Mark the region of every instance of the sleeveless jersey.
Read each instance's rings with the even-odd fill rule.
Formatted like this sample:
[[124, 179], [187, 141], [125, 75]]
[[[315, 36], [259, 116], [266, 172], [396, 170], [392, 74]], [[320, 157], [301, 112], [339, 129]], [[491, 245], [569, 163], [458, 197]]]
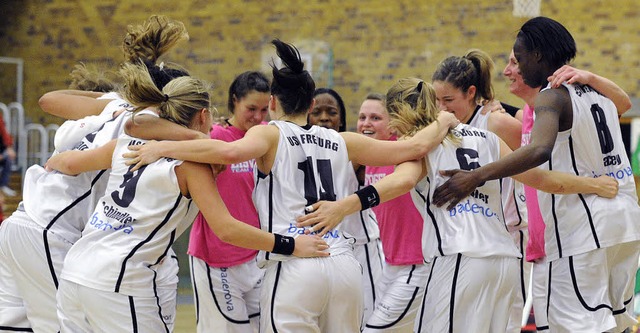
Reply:
[[[26, 171], [24, 181], [24, 198], [23, 205], [26, 212], [33, 221], [49, 231], [73, 243], [79, 239], [88, 217], [92, 213], [98, 198], [104, 194], [108, 176], [108, 170], [92, 171], [73, 176], [63, 174], [56, 171], [48, 172], [42, 167], [38, 165], [33, 165]], [[103, 145], [119, 136], [124, 131], [124, 125], [130, 114], [125, 112], [103, 124], [98, 130], [85, 136], [80, 143], [77, 143], [74, 149], [79, 150], [92, 149]]]
[[[77, 120], [66, 120], [56, 131], [54, 138], [54, 147], [56, 151], [60, 152], [73, 149], [77, 143], [81, 141], [85, 136], [100, 129], [104, 123], [113, 119], [115, 112], [130, 108], [130, 104], [121, 98], [116, 98], [108, 94], [115, 99], [107, 104], [101, 113], [97, 115], [88, 116]], [[104, 99], [104, 97], [98, 99]]]
[[[260, 228], [259, 218], [252, 201], [252, 195], [254, 187], [254, 175], [255, 159], [226, 166], [225, 170], [218, 175], [215, 180], [221, 197], [233, 217], [255, 227]], [[258, 251], [235, 246], [220, 240], [209, 226], [203, 215], [199, 213], [190, 231], [188, 253], [193, 256], [202, 259], [209, 265], [215, 267], [229, 267], [244, 263], [255, 258]], [[226, 128], [220, 125], [214, 125], [210, 133], [210, 138], [230, 142], [243, 138], [246, 132], [232, 126]]]
[[447, 141], [437, 147], [426, 156], [428, 171], [424, 194], [428, 194], [422, 244], [424, 259], [429, 261], [437, 256], [445, 256], [459, 253], [471, 257], [504, 256], [518, 258], [520, 254], [507, 229], [502, 215], [500, 184], [499, 180], [488, 181], [481, 185], [469, 196], [458, 203], [451, 211], [443, 207], [437, 207], [431, 204], [435, 189], [448, 180], [439, 174], [439, 170], [455, 169], [472, 170], [498, 160], [500, 156], [499, 138], [493, 133], [462, 124], [455, 129], [462, 141], [458, 147]]
[[163, 158], [134, 172], [130, 172], [130, 167], [125, 165], [122, 154], [128, 151], [128, 145], [141, 144], [145, 141], [124, 135], [119, 138], [113, 155], [112, 167], [106, 191], [88, 221], [82, 236], [70, 249], [64, 263], [62, 278], [91, 288], [141, 297], [153, 297], [156, 274], [154, 268], [162, 261], [173, 242], [194, 220], [198, 209], [192, 201], [181, 194], [174, 168], [183, 163], [181, 161]]
[[[509, 177], [501, 179], [503, 210], [506, 224], [510, 232], [528, 228], [527, 227], [527, 210], [524, 189], [524, 185]], [[483, 115], [481, 112], [483, 107], [480, 107], [468, 123], [468, 125], [484, 130], [488, 130], [488, 121], [490, 113]]]
[[[296, 217], [305, 213], [305, 207], [321, 200], [336, 201], [353, 193], [353, 188], [348, 188], [349, 179], [354, 173], [352, 165], [349, 160], [345, 142], [338, 132], [317, 126], [303, 127], [284, 121], [271, 121], [269, 126], [276, 126], [279, 130], [279, 141], [274, 162], [269, 174], [263, 174], [256, 168], [256, 185], [253, 195], [254, 203], [260, 218], [261, 228], [266, 231], [293, 237], [304, 233], [304, 228], [296, 228]], [[323, 238], [330, 246], [329, 250], [332, 256], [350, 251], [355, 240], [342, 233], [342, 222], [338, 227], [328, 232]], [[266, 266], [268, 261], [289, 260], [294, 257], [261, 251], [258, 256], [258, 264], [262, 267]]]
[[636, 222], [640, 212], [631, 165], [626, 154], [615, 105], [608, 99], [589, 86], [562, 83], [568, 89], [572, 102], [573, 120], [571, 129], [558, 133], [550, 160], [540, 167], [547, 169], [575, 174], [580, 176], [595, 177], [602, 175], [608, 175], [618, 180], [619, 188], [617, 196], [611, 200], [592, 194], [553, 195], [538, 191], [539, 206], [546, 224], [545, 235], [545, 249], [549, 260], [570, 256], [613, 245], [640, 239], [640, 224]]

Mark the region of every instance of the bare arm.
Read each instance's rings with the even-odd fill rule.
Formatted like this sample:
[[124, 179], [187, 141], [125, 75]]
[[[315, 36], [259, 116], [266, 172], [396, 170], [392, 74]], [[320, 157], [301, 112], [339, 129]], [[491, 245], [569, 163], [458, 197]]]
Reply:
[[184, 140], [207, 139], [208, 135], [195, 130], [193, 130], [170, 121], [156, 116], [145, 114], [140, 114], [128, 119], [125, 125], [125, 132], [131, 136], [148, 140], [175, 140], [180, 141]]
[[46, 93], [37, 101], [44, 112], [67, 119], [77, 120], [87, 116], [100, 114], [104, 109], [108, 103], [112, 101], [111, 99], [95, 99], [103, 95], [100, 93], [90, 92], [71, 90], [59, 90]]
[[[328, 231], [334, 229], [345, 217], [362, 209], [361, 202], [356, 194], [352, 194], [338, 201], [320, 201], [312, 205], [312, 212], [298, 218], [298, 227], [309, 226], [313, 226], [310, 231], [320, 230], [319, 235], [322, 236]], [[393, 173], [384, 177], [374, 185], [380, 197], [380, 203], [391, 200], [410, 191], [426, 174], [426, 165], [424, 159], [405, 162], [397, 166]]]
[[[209, 226], [222, 241], [241, 247], [258, 250], [273, 251], [275, 240], [274, 235], [237, 220], [230, 215], [219, 194], [209, 166], [200, 164], [186, 162], [177, 168], [177, 173], [184, 173], [188, 191], [204, 216]], [[330, 255], [323, 250], [329, 249], [327, 243], [318, 236], [301, 235], [296, 237], [293, 255], [300, 257], [320, 257]]]
[[70, 175], [76, 175], [85, 172], [95, 170], [102, 170], [111, 168], [112, 158], [113, 153], [118, 139], [114, 139], [104, 145], [97, 148], [80, 151], [81, 150], [70, 150], [55, 155], [50, 158], [45, 165], [46, 170], [56, 170], [62, 173]]
[[[537, 168], [533, 168], [520, 174], [511, 177], [529, 186], [545, 192], [556, 194], [573, 194], [577, 193], [594, 194], [607, 198], [614, 198], [618, 191], [618, 183], [614, 178], [607, 176], [602, 176], [595, 178], [578, 176], [563, 172], [544, 170]], [[511, 149], [503, 142], [501, 142], [501, 159], [511, 153]]]
[[219, 140], [205, 139], [186, 141], [174, 141], [148, 142], [144, 145], [138, 146], [130, 146], [130, 152], [123, 155], [130, 160], [126, 163], [136, 165], [132, 170], [155, 161], [161, 157], [168, 157], [181, 160], [212, 164], [231, 164], [259, 158], [265, 155], [271, 148], [276, 146], [279, 139], [279, 132], [276, 126], [270, 125], [258, 125], [251, 128], [242, 139], [231, 142], [226, 142]]
[[493, 112], [489, 115], [488, 122], [488, 130], [499, 136], [511, 149], [515, 149], [519, 148], [521, 144], [522, 128], [522, 122], [506, 113], [498, 112]]
[[407, 161], [422, 158], [430, 151], [442, 142], [450, 128], [455, 127], [459, 122], [452, 113], [441, 111], [438, 117], [438, 121], [432, 123], [417, 133], [411, 139], [395, 141], [377, 140], [355, 133], [349, 132], [344, 132], [340, 133], [345, 140], [349, 154], [349, 159], [361, 165], [377, 166], [394, 165]]
[[531, 134], [531, 143], [516, 150], [504, 158], [469, 172], [456, 172], [442, 185], [435, 190], [433, 203], [439, 207], [449, 202], [447, 209], [452, 209], [461, 200], [467, 196], [480, 184], [486, 181], [496, 179], [513, 176], [535, 167], [549, 160], [558, 133], [562, 126], [566, 126], [566, 122], [570, 122], [570, 117], [566, 115], [571, 113], [570, 98], [566, 89], [552, 89], [540, 92], [536, 100], [536, 120]]
[[620, 116], [631, 108], [632, 104], [628, 95], [625, 91], [612, 81], [589, 71], [577, 69], [569, 65], [565, 65], [551, 75], [548, 79], [551, 83], [552, 87], [559, 87], [564, 81], [570, 84], [574, 83], [587, 84], [608, 98], [612, 100], [616, 107]]

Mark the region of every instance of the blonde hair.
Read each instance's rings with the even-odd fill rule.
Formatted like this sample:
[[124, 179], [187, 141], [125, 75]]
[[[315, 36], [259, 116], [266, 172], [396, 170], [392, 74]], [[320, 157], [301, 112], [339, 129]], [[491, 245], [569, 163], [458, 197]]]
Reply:
[[209, 109], [210, 105], [210, 85], [201, 80], [188, 76], [182, 76], [174, 79], [167, 83], [162, 90], [155, 85], [147, 68], [144, 64], [140, 64], [136, 65], [127, 63], [122, 66], [121, 75], [125, 81], [125, 87], [122, 92], [122, 96], [135, 106], [134, 112], [138, 112], [149, 107], [157, 107], [159, 111], [159, 116], [181, 125], [188, 127], [195, 115], [203, 109]]
[[100, 71], [95, 68], [95, 65], [91, 70], [83, 63], [75, 65], [74, 70], [70, 73], [71, 81], [69, 85], [69, 89], [98, 92], [108, 92], [116, 90], [117, 84], [111, 79], [107, 77], [106, 73]]
[[[411, 77], [398, 80], [388, 91], [386, 97], [386, 107], [391, 119], [390, 120], [389, 127], [401, 136], [409, 137], [413, 135], [430, 124], [437, 121], [439, 110], [436, 104], [436, 94], [432, 85], [420, 79]], [[446, 138], [456, 143], [459, 142], [459, 139], [450, 132]]]
[[189, 36], [183, 23], [179, 21], [171, 20], [164, 16], [153, 15], [140, 25], [129, 25], [122, 46], [127, 61], [134, 63], [142, 60], [148, 63], [155, 64], [160, 57], [181, 40], [188, 40]]

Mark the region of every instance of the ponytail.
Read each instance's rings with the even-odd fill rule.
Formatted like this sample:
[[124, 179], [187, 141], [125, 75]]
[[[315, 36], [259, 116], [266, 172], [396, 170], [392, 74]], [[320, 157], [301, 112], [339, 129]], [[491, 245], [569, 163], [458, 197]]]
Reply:
[[[415, 133], [437, 120], [439, 112], [436, 102], [436, 94], [432, 85], [417, 78], [404, 78], [396, 82], [388, 91], [386, 97], [386, 104], [387, 110], [390, 115], [390, 120], [389, 127], [394, 130], [401, 136], [409, 137], [415, 135]], [[447, 138], [456, 142], [460, 141], [450, 133]]]
[[295, 114], [306, 113], [312, 104], [315, 87], [315, 83], [307, 70], [304, 70], [304, 64], [301, 59], [298, 49], [292, 45], [275, 39], [271, 42], [276, 48], [276, 52], [278, 56], [282, 61], [284, 68], [278, 69], [274, 63], [271, 64], [273, 77], [271, 88], [271, 93], [279, 100], [285, 114]]
[[188, 76], [184, 76], [176, 78], [167, 83], [162, 90], [157, 87], [153, 81], [146, 66], [142, 64], [124, 64], [121, 73], [125, 81], [125, 88], [122, 93], [123, 97], [135, 106], [134, 113], [150, 107], [156, 107], [159, 111], [159, 116], [179, 124], [187, 127], [196, 113], [205, 108], [209, 108], [210, 102], [209, 87], [205, 82]]

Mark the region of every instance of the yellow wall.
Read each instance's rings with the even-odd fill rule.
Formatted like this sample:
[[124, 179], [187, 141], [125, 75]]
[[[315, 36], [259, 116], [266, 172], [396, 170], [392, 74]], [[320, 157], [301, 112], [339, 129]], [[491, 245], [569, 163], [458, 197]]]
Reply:
[[[512, 17], [512, 0], [409, 1], [405, 0], [357, 1], [341, 0], [292, 1], [212, 0], [149, 1], [113, 0], [87, 1], [81, 0], [4, 0], [0, 5], [2, 19], [0, 23], [0, 56], [23, 58], [25, 63], [24, 104], [30, 119], [39, 122], [61, 122], [56, 118], [43, 116], [37, 105], [37, 98], [49, 90], [65, 88], [69, 82], [68, 73], [78, 61], [113, 68], [122, 58], [119, 46], [128, 23], [140, 23], [152, 14], [162, 14], [184, 22], [192, 39], [168, 53], [166, 59], [183, 65], [195, 75], [213, 82], [215, 86], [214, 103], [224, 110], [226, 89], [235, 75], [248, 69], [265, 69], [271, 54], [270, 40], [276, 37], [297, 44], [303, 52], [312, 52], [313, 70], [322, 85], [328, 85], [326, 72], [318, 73], [318, 64], [326, 60], [330, 49], [333, 55], [333, 86], [344, 98], [349, 112], [348, 123], [354, 127], [356, 113], [364, 96], [371, 91], [384, 92], [394, 79], [406, 76], [418, 76], [428, 80], [438, 62], [448, 55], [462, 55], [468, 48], [482, 48], [493, 57], [497, 65], [495, 85], [499, 98], [517, 105], [522, 102], [508, 94], [506, 81], [499, 75], [505, 64], [517, 30], [527, 19]], [[574, 64], [614, 79], [632, 96], [640, 96], [640, 10], [636, 1], [572, 0], [556, 1], [542, 0], [542, 14], [560, 21], [573, 33], [580, 51]], [[12, 69], [3, 64], [0, 68], [0, 102], [13, 102]]]

